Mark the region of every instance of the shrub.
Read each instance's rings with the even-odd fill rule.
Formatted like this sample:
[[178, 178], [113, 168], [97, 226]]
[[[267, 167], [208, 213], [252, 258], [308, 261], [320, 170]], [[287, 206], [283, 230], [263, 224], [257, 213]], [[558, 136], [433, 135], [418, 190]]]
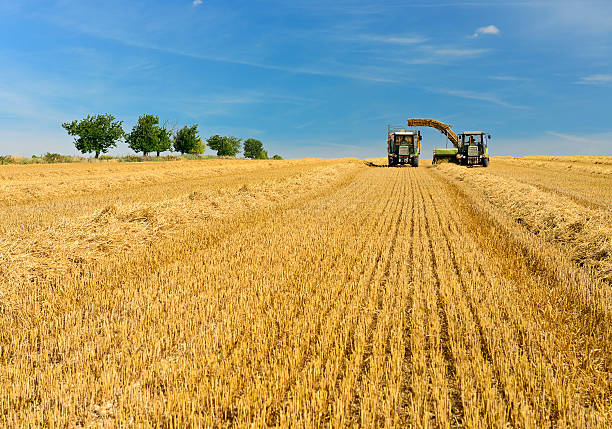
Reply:
[[15, 163], [15, 159], [12, 156], [8, 155], [6, 156], [0, 156], [0, 165], [13, 164]]
[[122, 162], [142, 162], [143, 160], [142, 158], [136, 155], [129, 155], [119, 158], [119, 161]]
[[53, 153], [47, 152], [41, 157], [44, 163], [66, 163], [74, 161], [71, 157], [63, 155], [57, 153]]

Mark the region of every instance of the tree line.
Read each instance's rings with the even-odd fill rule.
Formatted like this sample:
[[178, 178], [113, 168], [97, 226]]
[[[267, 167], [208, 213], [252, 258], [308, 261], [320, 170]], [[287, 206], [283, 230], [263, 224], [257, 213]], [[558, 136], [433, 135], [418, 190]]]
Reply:
[[[203, 154], [207, 145], [211, 149], [217, 151], [217, 155], [235, 157], [242, 149], [245, 157], [253, 159], [268, 159], [268, 155], [261, 141], [251, 138], [245, 140], [232, 136], [213, 135], [204, 141], [199, 135], [197, 124], [190, 126], [185, 126], [175, 131], [171, 129], [165, 124], [160, 124], [158, 116], [148, 114], [140, 116], [137, 123], [128, 134], [123, 130], [123, 123], [110, 114], [90, 115], [81, 120], [63, 123], [62, 127], [74, 138], [75, 148], [84, 154], [93, 152], [96, 158], [115, 146], [123, 138], [131, 149], [146, 156], [150, 153], [156, 153], [158, 157], [162, 152], [173, 151], [183, 154]], [[282, 159], [279, 155], [274, 155], [272, 159]]]

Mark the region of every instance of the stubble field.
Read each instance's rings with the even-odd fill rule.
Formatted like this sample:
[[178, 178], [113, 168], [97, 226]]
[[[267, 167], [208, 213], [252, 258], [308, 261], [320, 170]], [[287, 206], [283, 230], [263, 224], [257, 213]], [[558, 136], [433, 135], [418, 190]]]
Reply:
[[381, 160], [206, 161], [0, 166], [0, 422], [3, 426], [104, 427], [124, 426], [199, 427], [350, 427], [611, 427], [612, 415], [612, 157], [533, 157], [492, 159], [489, 169], [422, 163], [420, 168], [386, 168]]

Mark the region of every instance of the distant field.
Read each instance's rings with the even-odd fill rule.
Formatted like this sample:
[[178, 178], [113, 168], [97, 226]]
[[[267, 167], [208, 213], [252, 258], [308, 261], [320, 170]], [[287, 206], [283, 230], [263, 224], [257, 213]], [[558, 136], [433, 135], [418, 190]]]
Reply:
[[0, 403], [1, 426], [113, 426], [214, 427], [243, 426], [532, 427], [611, 427], [612, 417], [612, 157], [498, 157], [486, 169], [422, 162], [420, 168], [387, 168], [382, 160], [300, 160], [278, 161], [215, 160], [127, 163], [0, 165]]

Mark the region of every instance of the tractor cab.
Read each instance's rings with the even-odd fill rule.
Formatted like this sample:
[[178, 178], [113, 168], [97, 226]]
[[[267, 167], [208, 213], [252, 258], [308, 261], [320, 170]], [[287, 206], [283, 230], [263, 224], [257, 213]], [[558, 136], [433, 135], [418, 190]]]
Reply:
[[481, 131], [468, 131], [459, 135], [458, 157], [461, 163], [461, 164], [470, 166], [477, 165], [481, 165], [485, 167], [489, 166], [488, 141], [492, 137]]

